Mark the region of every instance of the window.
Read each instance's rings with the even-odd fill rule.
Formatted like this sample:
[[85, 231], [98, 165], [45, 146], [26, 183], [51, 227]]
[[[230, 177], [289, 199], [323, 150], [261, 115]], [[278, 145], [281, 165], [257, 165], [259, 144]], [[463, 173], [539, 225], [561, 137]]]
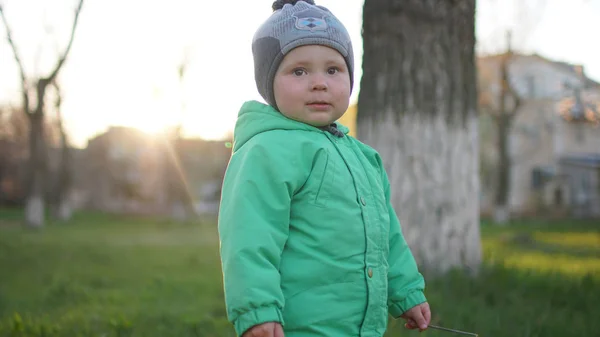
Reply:
[[536, 190], [540, 189], [543, 185], [543, 175], [542, 171], [538, 168], [534, 168], [532, 171], [532, 187], [535, 191]]
[[553, 169], [549, 167], [536, 167], [532, 170], [531, 179], [531, 185], [532, 189], [537, 190], [543, 188], [545, 184], [553, 178], [554, 174]]

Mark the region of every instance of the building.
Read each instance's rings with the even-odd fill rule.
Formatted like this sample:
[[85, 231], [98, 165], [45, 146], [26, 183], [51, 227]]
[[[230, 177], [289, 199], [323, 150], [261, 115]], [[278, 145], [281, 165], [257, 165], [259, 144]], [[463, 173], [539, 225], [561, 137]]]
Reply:
[[[514, 214], [537, 212], [557, 211], [577, 216], [600, 216], [600, 84], [586, 77], [583, 67], [549, 60], [538, 55], [517, 55], [511, 58], [508, 69], [510, 83], [522, 102], [514, 119], [509, 137], [509, 151], [511, 162], [509, 209]], [[482, 208], [486, 209], [493, 208], [493, 197], [496, 186], [494, 178], [497, 161], [496, 137], [493, 119], [482, 109], [481, 126]], [[492, 102], [500, 93], [500, 55], [478, 58], [478, 65], [480, 101]], [[497, 101], [490, 104], [497, 105]]]
[[196, 212], [214, 213], [216, 209], [215, 204], [220, 196], [220, 188], [230, 153], [225, 141], [208, 141], [200, 139], [189, 139], [183, 138], [176, 141], [171, 141], [163, 135], [150, 135], [134, 128], [120, 127], [111, 127], [104, 133], [90, 139], [84, 153], [85, 159], [78, 168], [84, 171], [87, 178], [84, 189], [87, 193], [86, 207], [106, 211], [142, 213], [170, 213], [172, 205], [169, 200], [176, 198], [184, 198]]

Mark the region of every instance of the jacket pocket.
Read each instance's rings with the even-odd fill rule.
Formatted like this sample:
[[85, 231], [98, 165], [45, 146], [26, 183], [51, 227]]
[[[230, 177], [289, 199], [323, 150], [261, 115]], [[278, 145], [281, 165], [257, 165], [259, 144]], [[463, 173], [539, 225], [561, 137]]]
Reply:
[[336, 165], [331, 155], [328, 151], [322, 156], [321, 160], [322, 160], [320, 169], [322, 173], [320, 177], [320, 181], [318, 185], [314, 200], [314, 204], [321, 207], [327, 207], [332, 195], [332, 189], [335, 188], [334, 181], [336, 174]]

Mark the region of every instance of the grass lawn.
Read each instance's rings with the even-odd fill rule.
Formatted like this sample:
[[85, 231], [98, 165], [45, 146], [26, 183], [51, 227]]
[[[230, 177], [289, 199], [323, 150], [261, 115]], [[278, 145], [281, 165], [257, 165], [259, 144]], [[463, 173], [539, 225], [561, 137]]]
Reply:
[[[77, 215], [69, 224], [49, 224], [45, 229], [37, 231], [27, 230], [18, 225], [21, 218], [20, 211], [0, 210], [0, 336], [134, 336], [139, 337], [236, 336], [225, 317], [215, 221], [180, 224], [168, 221], [85, 213]], [[485, 265], [479, 277], [471, 279], [457, 272], [441, 279], [428, 281], [427, 293], [433, 312], [433, 323], [492, 337], [538, 336], [542, 337], [597, 336], [600, 329], [600, 224], [571, 222], [554, 224], [527, 222], [500, 228], [484, 224], [482, 230]], [[391, 321], [387, 336], [455, 336], [446, 332], [429, 331], [424, 333], [410, 332], [401, 327], [401, 321]]]

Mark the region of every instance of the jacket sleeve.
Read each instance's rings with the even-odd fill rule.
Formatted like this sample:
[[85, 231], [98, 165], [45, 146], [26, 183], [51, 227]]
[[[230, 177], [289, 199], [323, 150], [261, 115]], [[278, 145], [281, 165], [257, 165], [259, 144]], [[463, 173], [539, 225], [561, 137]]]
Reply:
[[397, 215], [391, 203], [391, 197], [390, 184], [385, 170], [381, 167], [386, 200], [390, 219], [389, 242], [390, 250], [388, 260], [389, 264], [388, 281], [388, 306], [390, 314], [395, 318], [401, 316], [404, 312], [413, 307], [426, 301], [424, 293], [425, 284], [423, 276], [418, 270], [416, 262], [409, 247], [405, 241]]
[[301, 185], [302, 179], [295, 161], [290, 149], [274, 151], [273, 147], [282, 147], [275, 144], [269, 144], [270, 149], [263, 145], [247, 143], [231, 157], [223, 183], [218, 225], [225, 300], [228, 319], [232, 322], [239, 337], [252, 326], [267, 322], [278, 322], [283, 325], [282, 311], [284, 304], [284, 299], [280, 285], [279, 267], [281, 256], [289, 231], [290, 202], [294, 193]]

